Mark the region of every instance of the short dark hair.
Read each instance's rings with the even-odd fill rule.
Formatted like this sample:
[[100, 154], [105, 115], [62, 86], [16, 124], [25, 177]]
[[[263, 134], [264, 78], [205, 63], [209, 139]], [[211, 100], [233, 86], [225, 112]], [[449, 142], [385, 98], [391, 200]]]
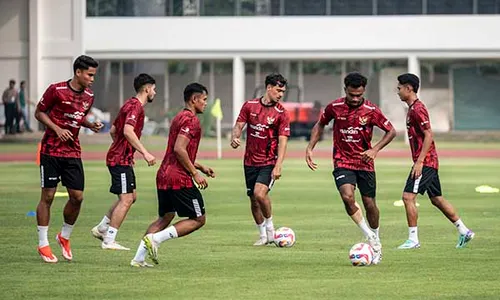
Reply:
[[404, 73], [406, 74], [399, 75], [397, 79], [400, 84], [403, 85], [410, 85], [413, 89], [414, 92], [417, 93], [419, 89], [420, 82], [419, 77], [414, 74], [408, 73]]
[[201, 94], [204, 92], [208, 95], [208, 91], [206, 87], [199, 83], [194, 82], [196, 83], [191, 83], [186, 86], [184, 90], [184, 101], [186, 102], [190, 100], [193, 95], [198, 93]]
[[134, 78], [134, 88], [136, 92], [139, 92], [143, 86], [147, 85], [148, 84], [152, 84], [150, 85], [156, 84], [156, 82], [154, 78], [148, 74], [142, 73], [141, 73]]
[[20, 83], [20, 85], [22, 85], [26, 83], [25, 79], [24, 81], [23, 79]]
[[74, 61], [73, 68], [74, 73], [76, 73], [77, 70], [87, 70], [92, 67], [95, 68], [97, 68], [99, 64], [98, 63], [98, 62], [91, 57], [86, 55], [81, 55]]
[[281, 74], [277, 73], [273, 73], [268, 75], [267, 75], [265, 79], [265, 85], [266, 87], [269, 85], [283, 87], [287, 85], [287, 81]]
[[14, 84], [17, 82], [13, 79], [10, 79], [9, 82], [9, 84]]
[[360, 87], [366, 87], [367, 83], [367, 78], [360, 73], [358, 72], [350, 72], [344, 79], [344, 83], [345, 87], [359, 88]]

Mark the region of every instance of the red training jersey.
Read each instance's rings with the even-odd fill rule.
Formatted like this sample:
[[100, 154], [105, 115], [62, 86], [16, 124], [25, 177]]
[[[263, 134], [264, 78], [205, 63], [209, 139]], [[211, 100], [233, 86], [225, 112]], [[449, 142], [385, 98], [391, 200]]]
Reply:
[[[422, 150], [424, 138], [424, 130], [431, 130], [430, 118], [426, 106], [419, 100], [417, 100], [409, 107], [407, 115], [407, 128], [412, 157], [413, 161], [416, 162]], [[438, 157], [434, 141], [433, 140], [431, 146], [425, 157], [423, 165], [437, 169], [439, 166]]]

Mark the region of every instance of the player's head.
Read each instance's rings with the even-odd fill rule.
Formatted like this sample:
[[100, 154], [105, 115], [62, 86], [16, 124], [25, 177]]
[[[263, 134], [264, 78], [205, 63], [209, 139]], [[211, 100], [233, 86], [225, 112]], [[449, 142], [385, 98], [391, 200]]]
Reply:
[[206, 87], [198, 83], [191, 83], [185, 87], [184, 92], [184, 100], [186, 105], [194, 108], [196, 113], [203, 113], [207, 105], [208, 91]]
[[397, 93], [401, 100], [404, 101], [408, 100], [409, 98], [413, 96], [418, 92], [420, 83], [419, 77], [413, 74], [409, 73], [404, 73], [406, 74], [399, 75], [397, 79], [398, 80]]
[[350, 106], [355, 107], [361, 105], [365, 98], [363, 97], [367, 83], [367, 78], [361, 74], [357, 72], [352, 72], [347, 75], [344, 79], [344, 88], [346, 96], [346, 104]]
[[90, 87], [93, 84], [96, 72], [97, 72], [98, 62], [91, 57], [85, 55], [81, 55], [75, 60], [73, 65], [74, 77], [80, 85], [84, 88]]
[[17, 82], [13, 79], [10, 79], [9, 82], [9, 88], [12, 88], [10, 89], [14, 88], [14, 87], [16, 83]]
[[266, 76], [265, 81], [266, 90], [266, 94], [270, 100], [274, 103], [279, 102], [284, 95], [285, 91], [286, 91], [287, 81], [281, 74], [275, 73], [273, 73]]
[[26, 81], [24, 80], [23, 79], [20, 83], [20, 87], [21, 89], [25, 89], [26, 85]]
[[147, 102], [151, 103], [153, 100], [156, 94], [156, 83], [155, 79], [151, 76], [147, 74], [143, 73], [141, 73], [134, 78], [134, 88], [137, 93], [140, 94], [146, 95], [147, 99]]

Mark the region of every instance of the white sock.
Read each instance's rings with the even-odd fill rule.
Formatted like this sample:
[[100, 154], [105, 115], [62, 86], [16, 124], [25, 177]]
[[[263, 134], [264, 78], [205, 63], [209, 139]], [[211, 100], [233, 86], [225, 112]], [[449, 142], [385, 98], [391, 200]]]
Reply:
[[133, 260], [137, 262], [141, 262], [145, 261], [145, 260], [147, 253], [147, 248], [146, 248], [143, 240], [142, 239], [138, 248], [135, 256]]
[[109, 226], [105, 236], [104, 235], [103, 242], [108, 244], [114, 242], [116, 238], [117, 232], [118, 234], [118, 229], [117, 229], [113, 227]]
[[110, 223], [110, 219], [105, 215], [101, 221], [97, 226], [98, 226], [98, 231], [102, 233], [105, 233], [108, 229]]
[[37, 228], [39, 239], [39, 247], [43, 247], [49, 245], [48, 236], [48, 226], [37, 226]]
[[358, 224], [357, 224], [362, 231], [366, 238], [372, 238], [376, 235], [375, 234], [369, 227], [366, 222], [364, 218], [362, 218], [360, 223]]
[[66, 238], [64, 239], [69, 239], [72, 232], [73, 228], [74, 225], [70, 225], [64, 222], [63, 223], [63, 224], [61, 232], [61, 237]]
[[260, 237], [265, 237], [267, 236], [266, 231], [266, 225], [265, 227], [266, 222], [264, 222], [266, 221], [262, 222], [262, 224], [257, 224], [257, 226], [259, 230]]
[[165, 241], [171, 239], [179, 237], [176, 229], [174, 226], [169, 226], [169, 227], [157, 233], [153, 234], [152, 239], [153, 237], [153, 241], [157, 243], [161, 243]]
[[453, 223], [456, 227], [460, 234], [465, 235], [469, 230], [462, 221], [461, 219], [460, 219]]
[[267, 228], [274, 229], [273, 221], [272, 220], [272, 216], [268, 217], [270, 218], [263, 218], [265, 219], [264, 224], [265, 222], [265, 227]]
[[372, 232], [374, 232], [378, 240], [379, 238], [380, 240], [379, 233], [379, 228], [374, 229], [372, 228], [371, 227]]
[[419, 242], [418, 235], [418, 229], [415, 225], [415, 227], [409, 227], [409, 240], [411, 240], [418, 243]]

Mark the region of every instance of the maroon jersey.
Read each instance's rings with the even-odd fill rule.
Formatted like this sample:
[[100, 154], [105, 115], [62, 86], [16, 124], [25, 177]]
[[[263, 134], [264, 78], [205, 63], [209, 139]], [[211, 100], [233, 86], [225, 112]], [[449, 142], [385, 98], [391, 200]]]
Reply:
[[113, 124], [116, 129], [116, 136], [115, 140], [111, 145], [107, 153], [106, 164], [109, 166], [114, 166], [118, 165], [123, 166], [128, 166], [133, 165], [134, 161], [133, 159], [135, 151], [134, 147], [129, 143], [124, 134], [125, 125], [129, 124], [134, 127], [134, 131], [138, 138], [140, 139], [144, 123], [144, 109], [142, 104], [139, 99], [132, 97], [126, 101], [126, 102], [121, 108]]
[[260, 98], [247, 101], [242, 107], [237, 122], [243, 122], [247, 124], [247, 137], [244, 161], [244, 165], [249, 166], [260, 166], [273, 165], [277, 162], [279, 136], [290, 136], [290, 123], [288, 114], [285, 108], [279, 103], [267, 106], [262, 103]]
[[[416, 162], [422, 150], [424, 138], [424, 130], [431, 130], [430, 118], [426, 106], [419, 100], [417, 100], [409, 107], [407, 115], [407, 128], [409, 140], [413, 161]], [[431, 146], [425, 157], [423, 165], [437, 169], [439, 166], [437, 153], [434, 141], [433, 140]]]
[[47, 113], [52, 122], [61, 128], [69, 130], [73, 135], [73, 140], [62, 141], [53, 130], [47, 127], [41, 143], [41, 153], [56, 157], [81, 158], [81, 149], [78, 137], [80, 128], [87, 114], [90, 110], [94, 101], [94, 94], [89, 88], [82, 91], [76, 91], [71, 88], [68, 80], [50, 85], [43, 95], [37, 106], [40, 111]]
[[363, 161], [361, 153], [372, 148], [371, 143], [373, 131], [373, 127], [377, 126], [386, 132], [390, 131], [393, 127], [389, 120], [383, 114], [378, 107], [366, 99], [359, 107], [353, 108], [349, 107], [345, 102], [345, 98], [340, 98], [331, 102], [325, 109], [320, 118], [320, 124], [326, 126], [332, 119], [334, 120], [333, 131], [333, 154], [334, 168], [344, 168], [363, 171], [374, 171], [374, 162], [367, 163]]
[[174, 151], [174, 146], [177, 139], [178, 135], [183, 135], [190, 139], [187, 148], [187, 150], [190, 161], [194, 164], [196, 158], [201, 137], [201, 132], [200, 121], [192, 111], [185, 109], [178, 113], [172, 121], [171, 124], [166, 152], [161, 165], [157, 173], [156, 182], [157, 180], [157, 189], [163, 189], [161, 190], [188, 188], [193, 187], [193, 180], [188, 171], [181, 164], [178, 160]]

